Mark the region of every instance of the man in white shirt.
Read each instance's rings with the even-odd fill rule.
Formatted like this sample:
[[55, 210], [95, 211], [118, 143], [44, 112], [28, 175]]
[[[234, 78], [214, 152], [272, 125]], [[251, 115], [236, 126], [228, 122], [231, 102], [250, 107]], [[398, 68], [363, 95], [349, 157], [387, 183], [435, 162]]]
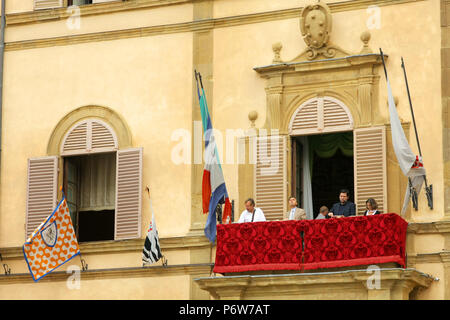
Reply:
[[250, 198], [245, 201], [245, 204], [246, 210], [243, 211], [239, 219], [238, 223], [266, 221], [263, 211], [259, 208], [255, 208], [255, 201], [251, 198]]

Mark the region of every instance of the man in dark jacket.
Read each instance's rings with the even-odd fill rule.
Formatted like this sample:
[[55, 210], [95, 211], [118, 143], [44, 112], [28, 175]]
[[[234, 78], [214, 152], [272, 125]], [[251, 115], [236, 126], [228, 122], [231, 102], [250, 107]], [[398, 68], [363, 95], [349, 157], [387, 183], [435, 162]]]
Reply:
[[328, 215], [331, 217], [341, 218], [342, 217], [355, 216], [356, 214], [356, 208], [354, 203], [350, 201], [348, 201], [349, 197], [349, 190], [345, 189], [342, 189], [339, 196], [340, 202], [333, 205]]

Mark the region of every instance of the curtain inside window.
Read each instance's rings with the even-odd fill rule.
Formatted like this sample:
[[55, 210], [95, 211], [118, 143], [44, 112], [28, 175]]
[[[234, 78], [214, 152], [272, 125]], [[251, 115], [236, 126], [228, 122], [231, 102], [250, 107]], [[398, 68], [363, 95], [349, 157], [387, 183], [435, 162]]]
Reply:
[[86, 156], [81, 158], [80, 205], [80, 211], [91, 211], [114, 210], [115, 206], [115, 194], [116, 172], [116, 153], [107, 153], [105, 154], [97, 154]]
[[[303, 172], [303, 196], [302, 203], [308, 220], [309, 219], [314, 219], [313, 212], [312, 189], [311, 174], [312, 171], [308, 170], [310, 168], [306, 165], [304, 165]], [[302, 158], [303, 164], [307, 164], [310, 163], [310, 157], [311, 155], [309, 151], [310, 147], [308, 137], [303, 136], [298, 139], [303, 144], [303, 149]]]
[[329, 158], [333, 157], [336, 153], [339, 148], [342, 151], [343, 155], [349, 157], [353, 157], [353, 132], [342, 132], [344, 133], [339, 133], [320, 135], [314, 135], [308, 136], [309, 148], [309, 156], [310, 172], [313, 172], [313, 165], [314, 153], [321, 158]]

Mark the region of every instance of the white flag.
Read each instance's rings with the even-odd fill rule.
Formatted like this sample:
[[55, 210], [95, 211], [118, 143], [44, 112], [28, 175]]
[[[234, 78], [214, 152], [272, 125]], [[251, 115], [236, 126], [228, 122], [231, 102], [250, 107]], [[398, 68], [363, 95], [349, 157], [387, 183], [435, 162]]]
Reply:
[[154, 263], [158, 261], [162, 256], [159, 243], [159, 239], [155, 221], [153, 209], [151, 199], [150, 201], [150, 206], [152, 214], [152, 220], [150, 224], [147, 236], [145, 242], [143, 252], [142, 260], [146, 263]]
[[[393, 147], [400, 167], [405, 176], [411, 180], [412, 187], [416, 189], [418, 195], [419, 194], [423, 184], [426, 173], [422, 163], [422, 160], [413, 153], [409, 145], [402, 127], [395, 104], [389, 79], [387, 77], [388, 97], [389, 107]], [[401, 214], [404, 215], [408, 205], [411, 194], [410, 193], [410, 187], [408, 182], [403, 206]]]

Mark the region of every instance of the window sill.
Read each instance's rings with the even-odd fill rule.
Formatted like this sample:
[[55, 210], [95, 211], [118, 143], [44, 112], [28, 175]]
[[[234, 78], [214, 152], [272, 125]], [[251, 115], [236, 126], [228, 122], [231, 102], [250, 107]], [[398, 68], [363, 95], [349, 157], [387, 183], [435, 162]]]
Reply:
[[[114, 279], [115, 278], [130, 278], [164, 276], [173, 276], [184, 275], [203, 276], [210, 273], [214, 264], [204, 264], [169, 265], [165, 267], [158, 265], [146, 267], [118, 268], [98, 269], [82, 271], [80, 275], [82, 280]], [[20, 273], [22, 274], [0, 275], [0, 285], [7, 284], [30, 283], [34, 283], [29, 273]], [[67, 272], [63, 271], [55, 271], [41, 279], [39, 282], [46, 282], [67, 281], [69, 276]]]
[[[83, 242], [79, 244], [80, 250], [83, 256], [91, 254], [125, 253], [128, 252], [142, 251], [144, 246], [145, 238], [139, 238], [141, 239], [118, 240]], [[210, 243], [206, 237], [202, 236], [187, 236], [181, 237], [160, 238], [161, 250], [183, 250], [201, 247], [209, 247]], [[2, 255], [2, 260], [23, 258], [23, 254], [22, 247], [10, 247], [8, 248], [0, 248], [0, 252]]]

